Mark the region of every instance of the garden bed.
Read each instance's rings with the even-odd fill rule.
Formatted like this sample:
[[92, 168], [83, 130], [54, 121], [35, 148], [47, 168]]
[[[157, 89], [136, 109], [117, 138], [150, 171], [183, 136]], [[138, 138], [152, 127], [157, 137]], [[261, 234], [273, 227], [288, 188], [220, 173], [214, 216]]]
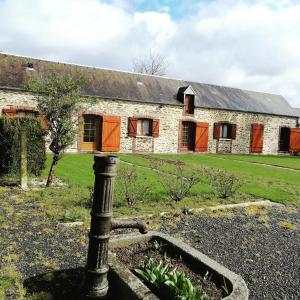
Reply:
[[[181, 242], [163, 234], [156, 232], [151, 232], [146, 235], [131, 235], [115, 237], [111, 240], [110, 249], [114, 254], [116, 260], [110, 264], [112, 271], [120, 275], [126, 283], [130, 281], [126, 279], [127, 276], [131, 278], [135, 277], [137, 282], [138, 273], [136, 268], [141, 268], [146, 260], [151, 257], [155, 263], [163, 262], [164, 265], [168, 264], [170, 270], [175, 270], [185, 273], [197, 289], [204, 292], [208, 296], [198, 299], [248, 299], [248, 290], [242, 278], [196, 250]], [[155, 299], [168, 299], [165, 295], [166, 289], [160, 289], [157, 285], [143, 279], [143, 283], [147, 286], [147, 291], [143, 292], [146, 294], [152, 293]], [[116, 261], [121, 262], [121, 267], [117, 262], [117, 266], [114, 265]], [[132, 285], [131, 289], [134, 289], [134, 285]]]
[[[156, 240], [152, 240], [150, 241], [135, 243], [125, 248], [117, 248], [115, 251], [117, 258], [131, 270], [134, 274], [138, 274], [134, 270], [142, 266], [146, 258], [152, 258], [155, 263], [163, 262], [164, 264], [168, 264], [172, 269], [176, 268], [177, 271], [184, 272], [187, 276], [197, 288], [199, 290], [203, 290], [208, 297], [202, 299], [222, 299], [222, 293], [224, 296], [224, 290], [213, 282], [209, 280], [210, 275], [208, 273], [203, 276], [199, 274], [203, 274], [203, 270], [196, 269], [191, 263], [183, 261], [182, 257], [175, 252], [170, 246]], [[166, 292], [155, 288], [151, 283], [144, 281], [144, 282], [148, 287], [153, 289], [155, 294], [160, 298], [165, 297], [161, 294]]]

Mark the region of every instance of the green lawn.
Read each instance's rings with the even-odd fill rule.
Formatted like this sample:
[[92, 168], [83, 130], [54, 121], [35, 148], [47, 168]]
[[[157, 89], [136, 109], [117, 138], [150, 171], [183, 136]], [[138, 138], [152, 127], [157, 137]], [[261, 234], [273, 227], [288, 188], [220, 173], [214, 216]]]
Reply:
[[[131, 168], [131, 164], [135, 165], [138, 173], [140, 182], [147, 182], [151, 187], [141, 200], [136, 203], [133, 208], [129, 208], [122, 196], [121, 179], [117, 177], [115, 190], [114, 209], [114, 215], [135, 215], [195, 207], [202, 207], [224, 203], [234, 203], [267, 199], [286, 204], [291, 204], [300, 207], [300, 171], [283, 169], [251, 163], [251, 159], [271, 164], [275, 161], [277, 165], [288, 166], [293, 160], [293, 166], [299, 166], [300, 159], [295, 157], [274, 157], [225, 155], [165, 154], [144, 155], [116, 154], [121, 158], [118, 167], [119, 173], [124, 168]], [[94, 178], [93, 169], [93, 154], [65, 154], [57, 167], [56, 176], [69, 183], [69, 187], [61, 189], [51, 188], [32, 193], [37, 201], [44, 205], [49, 214], [61, 220], [68, 221], [88, 219], [90, 207], [90, 194], [89, 190], [93, 185]], [[153, 159], [162, 159], [181, 160], [191, 169], [196, 169], [202, 166], [225, 169], [237, 175], [244, 183], [236, 195], [226, 200], [218, 198], [211, 187], [207, 184], [201, 183], [193, 187], [192, 192], [190, 196], [175, 204], [171, 202], [153, 170], [149, 169]], [[171, 165], [166, 165], [162, 172], [173, 172], [175, 168]], [[51, 155], [48, 154], [47, 166], [42, 176], [46, 176], [51, 160]]]
[[214, 156], [216, 157], [234, 160], [246, 161], [253, 162], [270, 165], [273, 166], [277, 166], [289, 168], [296, 169], [300, 170], [300, 157], [298, 156], [266, 156], [258, 155], [260, 156], [254, 155], [224, 155], [218, 154], [216, 155], [212, 154], [209, 156]]
[[[245, 180], [246, 184], [241, 189], [241, 191], [247, 194], [268, 199], [286, 204], [292, 204], [300, 206], [300, 172], [295, 170], [282, 169], [269, 166], [254, 164], [248, 161], [243, 161], [233, 160], [231, 155], [206, 155], [184, 154], [161, 155], [154, 154], [155, 157], [165, 158], [174, 160], [178, 159], [183, 161], [192, 168], [196, 168], [202, 165], [203, 166], [225, 169], [236, 174]], [[300, 157], [280, 157], [276, 158], [272, 157], [255, 156], [256, 159], [262, 158], [262, 160], [270, 158], [277, 159], [278, 164], [284, 165], [288, 165], [291, 159], [294, 161], [294, 165], [300, 167]], [[120, 155], [123, 160], [133, 163], [133, 162], [146, 167], [151, 165], [148, 159], [141, 157], [136, 158], [132, 155], [125, 155]], [[239, 155], [234, 157], [238, 158], [251, 157]]]

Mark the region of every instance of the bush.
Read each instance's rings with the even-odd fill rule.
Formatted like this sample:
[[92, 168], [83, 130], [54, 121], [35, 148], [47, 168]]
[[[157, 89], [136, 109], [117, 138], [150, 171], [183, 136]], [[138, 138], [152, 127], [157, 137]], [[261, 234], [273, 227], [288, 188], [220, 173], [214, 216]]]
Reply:
[[28, 173], [38, 176], [44, 168], [46, 159], [45, 142], [45, 132], [41, 127], [39, 119], [25, 117], [23, 118], [14, 118], [0, 117], [0, 175], [11, 173], [16, 175], [19, 171], [20, 157], [20, 128], [26, 128], [27, 138], [27, 163]]
[[[163, 161], [156, 161], [151, 164], [152, 169], [157, 173], [157, 177], [161, 184], [164, 188], [168, 195], [171, 200], [177, 202], [190, 195], [192, 187], [199, 183], [201, 180], [201, 172], [198, 170], [188, 169], [182, 161], [169, 161], [165, 160]], [[175, 169], [170, 173], [165, 171], [166, 167], [168, 169]], [[169, 164], [169, 166], [166, 165]]]
[[137, 201], [142, 201], [146, 196], [150, 190], [150, 186], [147, 182], [147, 178], [141, 175], [139, 176], [135, 166], [127, 167], [123, 166], [118, 172], [117, 179], [118, 186], [121, 187], [117, 191], [117, 197], [121, 199], [126, 201], [128, 208], [132, 208]]
[[237, 190], [241, 187], [242, 183], [241, 181], [236, 175], [226, 171], [222, 169], [215, 169], [211, 168], [211, 169], [206, 168], [204, 172], [204, 176], [206, 176], [208, 180], [208, 182], [216, 192], [218, 196], [225, 199], [231, 196], [236, 193]]

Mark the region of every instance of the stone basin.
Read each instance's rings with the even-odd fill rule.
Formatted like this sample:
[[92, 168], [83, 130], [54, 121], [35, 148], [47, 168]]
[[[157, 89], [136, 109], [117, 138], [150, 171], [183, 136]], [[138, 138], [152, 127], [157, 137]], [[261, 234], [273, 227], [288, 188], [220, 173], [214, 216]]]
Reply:
[[[126, 247], [134, 243], [155, 240], [172, 247], [183, 259], [199, 269], [203, 270], [203, 275], [207, 270], [211, 276], [211, 280], [220, 286], [225, 279], [230, 294], [223, 298], [225, 300], [247, 300], [249, 294], [248, 289], [242, 277], [229, 270], [223, 266], [197, 250], [180, 241], [162, 233], [152, 231], [144, 235], [140, 235], [135, 234], [116, 236], [110, 239], [110, 250], [117, 248]], [[123, 264], [117, 260], [116, 255], [109, 251], [109, 258], [110, 270], [108, 274], [111, 287], [109, 294], [112, 294], [120, 300], [134, 300], [138, 299], [143, 300], [150, 300], [159, 299], [150, 289]]]

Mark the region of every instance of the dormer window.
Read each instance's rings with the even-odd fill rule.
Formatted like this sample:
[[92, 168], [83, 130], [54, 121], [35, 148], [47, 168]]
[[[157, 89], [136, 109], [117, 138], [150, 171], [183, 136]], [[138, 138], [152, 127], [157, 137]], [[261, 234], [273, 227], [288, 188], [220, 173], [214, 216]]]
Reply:
[[194, 97], [196, 96], [189, 94], [185, 94], [184, 101], [184, 114], [189, 115], [193, 115], [194, 113]]

